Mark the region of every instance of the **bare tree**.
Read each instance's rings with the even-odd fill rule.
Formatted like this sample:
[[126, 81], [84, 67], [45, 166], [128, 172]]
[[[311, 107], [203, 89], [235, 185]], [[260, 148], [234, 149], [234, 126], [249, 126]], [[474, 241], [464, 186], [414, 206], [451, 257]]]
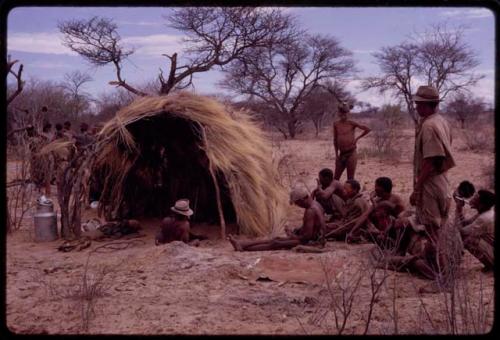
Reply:
[[418, 74], [417, 56], [418, 50], [418, 45], [411, 43], [405, 42], [395, 46], [387, 47], [382, 47], [380, 51], [372, 54], [381, 70], [381, 75], [368, 77], [362, 82], [362, 88], [366, 90], [373, 88], [378, 89], [379, 93], [384, 93], [388, 91], [392, 91], [396, 97], [402, 96], [406, 104], [408, 112], [415, 123], [417, 122], [417, 115], [412, 100], [412, 95], [415, 91], [414, 87], [415, 79]]
[[[19, 61], [17, 60], [11, 61], [9, 54], [4, 70], [4, 76], [6, 80], [11, 73], [16, 79], [17, 87], [13, 93], [7, 98], [7, 108], [22, 91], [24, 86], [24, 82], [22, 79], [23, 64], [21, 64], [16, 72], [12, 70], [13, 66]], [[5, 204], [7, 213], [6, 220], [6, 232], [10, 232], [12, 229], [12, 225], [13, 225], [9, 209], [8, 196]], [[23, 129], [25, 128], [17, 130], [20, 131], [25, 130]], [[23, 194], [24, 194], [25, 190], [22, 190]], [[24, 203], [24, 199], [20, 202]]]
[[314, 125], [316, 137], [318, 136], [321, 129], [329, 118], [333, 118], [336, 112], [339, 101], [344, 100], [351, 97], [349, 93], [341, 85], [336, 82], [334, 83], [331, 82], [325, 85], [321, 84], [313, 89], [300, 105], [299, 110], [300, 114], [311, 119]]
[[485, 105], [483, 101], [479, 98], [477, 98], [470, 94], [471, 93], [467, 94], [463, 92], [459, 92], [454, 95], [448, 102], [445, 107], [444, 110], [447, 114], [455, 119], [459, 122], [462, 129], [465, 129], [465, 122], [470, 122], [477, 118], [477, 116], [485, 111]]
[[121, 38], [117, 31], [117, 26], [111, 19], [105, 18], [94, 17], [88, 20], [71, 20], [59, 23], [58, 28], [64, 35], [63, 44], [83, 57], [93, 65], [98, 66], [103, 66], [112, 63], [115, 68], [117, 80], [109, 82], [110, 84], [122, 87], [137, 95], [145, 95], [145, 93], [137, 90], [128, 84], [122, 77], [122, 64], [133, 52], [133, 50], [125, 49], [121, 44]]
[[403, 113], [399, 105], [383, 105], [378, 111], [375, 120], [372, 125], [372, 133], [373, 143], [378, 155], [384, 156], [388, 156], [394, 153], [397, 150], [394, 150], [395, 144], [401, 137], [400, 127], [401, 127], [404, 121]]
[[413, 102], [413, 94], [416, 89], [417, 82], [435, 86], [440, 93], [440, 97], [444, 99], [449, 93], [473, 86], [485, 76], [474, 74], [473, 69], [479, 64], [476, 54], [464, 41], [464, 28], [449, 29], [443, 24], [431, 26], [430, 30], [421, 34], [416, 34], [407, 41], [392, 47], [383, 47], [380, 51], [373, 54], [381, 70], [381, 75], [368, 77], [362, 82], [361, 88], [366, 90], [371, 89], [377, 89], [380, 93], [391, 92], [397, 97], [403, 97], [406, 104], [407, 110], [415, 125], [415, 136], [417, 132], [418, 117]]
[[77, 118], [89, 105], [90, 101], [90, 95], [82, 90], [83, 86], [88, 82], [92, 81], [92, 77], [88, 74], [77, 71], [73, 71], [73, 72], [65, 74], [64, 78], [65, 80], [62, 86], [68, 94], [70, 98], [71, 105], [71, 109], [73, 118]]
[[133, 101], [133, 95], [129, 92], [121, 88], [109, 93], [101, 93], [96, 101], [97, 109], [96, 120], [102, 121], [107, 120], [113, 117], [119, 109], [129, 104]]
[[20, 64], [16, 73], [13, 69], [13, 66], [19, 61], [17, 60], [10, 61], [10, 56], [9, 54], [7, 61], [7, 64], [5, 68], [6, 72], [5, 73], [5, 78], [7, 78], [9, 74], [13, 75], [15, 77], [17, 86], [14, 92], [8, 96], [7, 101], [7, 106], [12, 103], [17, 96], [22, 92], [24, 85], [24, 81], [22, 80], [23, 64]]
[[303, 40], [290, 39], [279, 44], [270, 44], [266, 46], [254, 49], [243, 58], [236, 61], [226, 69], [227, 73], [221, 85], [228, 89], [260, 100], [272, 107], [286, 126], [287, 135], [292, 138], [296, 137], [297, 129], [304, 118], [300, 114], [299, 108], [305, 99], [318, 84], [327, 80], [349, 76], [354, 70], [354, 63], [350, 56], [353, 54], [341, 47], [339, 42], [335, 38], [327, 36], [302, 34]]
[[477, 53], [463, 40], [465, 28], [464, 25], [454, 29], [449, 29], [443, 24], [437, 24], [415, 38], [419, 47], [418, 62], [419, 72], [424, 75], [427, 83], [436, 87], [440, 93], [441, 98], [445, 99], [448, 94], [464, 89], [466, 89], [476, 84], [485, 75], [479, 75], [472, 72], [473, 69], [480, 64], [477, 58]]
[[[194, 73], [205, 72], [216, 66], [222, 67], [241, 57], [248, 48], [268, 45], [273, 42], [283, 40], [292, 19], [288, 14], [284, 14], [279, 10], [265, 10], [257, 8], [239, 7], [186, 7], [172, 11], [171, 15], [166, 16], [170, 26], [184, 32], [187, 36], [184, 41], [187, 62], [183, 65], [177, 52], [170, 55], [162, 53], [169, 61], [169, 68], [167, 76], [160, 67], [158, 78], [160, 84], [159, 95], [166, 95], [173, 90], [184, 89], [191, 85]], [[126, 82], [122, 75], [123, 62], [134, 52], [122, 46], [120, 36], [117, 31], [117, 26], [111, 19], [95, 17], [89, 20], [71, 20], [59, 24], [59, 29], [64, 35], [64, 44], [82, 56], [92, 64], [98, 66], [103, 66], [111, 63], [116, 69], [116, 80], [109, 83], [121, 87], [137, 95], [143, 96], [147, 94]]]
[[476, 74], [472, 71], [479, 63], [476, 54], [464, 41], [464, 29], [459, 27], [458, 29], [449, 29], [444, 25], [436, 25], [422, 34], [416, 34], [407, 41], [394, 46], [384, 47], [379, 51], [373, 54], [381, 70], [381, 75], [368, 77], [362, 83], [362, 89], [377, 89], [380, 93], [391, 92], [397, 97], [403, 97], [409, 114], [416, 124], [418, 120], [412, 100], [412, 95], [415, 91], [417, 83], [423, 83], [435, 86], [443, 99], [450, 93], [473, 86], [485, 76]]

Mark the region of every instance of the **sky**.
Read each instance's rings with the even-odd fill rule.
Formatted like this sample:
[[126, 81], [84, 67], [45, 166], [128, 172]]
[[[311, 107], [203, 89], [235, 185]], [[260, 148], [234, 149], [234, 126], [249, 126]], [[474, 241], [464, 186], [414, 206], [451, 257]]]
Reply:
[[[112, 65], [96, 68], [62, 44], [62, 37], [57, 28], [58, 23], [70, 19], [88, 19], [94, 16], [110, 18], [118, 25], [118, 31], [125, 47], [133, 48], [135, 52], [124, 65], [121, 76], [132, 85], [144, 84], [158, 76], [160, 67], [167, 73], [169, 61], [161, 54], [177, 52], [182, 55], [182, 33], [167, 26], [166, 17], [172, 9], [165, 7], [16, 7], [7, 16], [7, 50], [12, 59], [19, 59], [24, 65], [24, 77], [61, 82], [67, 73], [77, 70], [87, 73], [94, 79], [84, 87], [86, 91], [94, 96], [114, 89], [108, 82], [116, 79]], [[493, 105], [494, 100], [495, 58], [495, 25], [494, 14], [486, 8], [474, 7], [409, 7], [405, 8], [335, 7], [286, 7], [281, 9], [294, 15], [308, 32], [331, 35], [337, 39], [343, 47], [351, 51], [359, 73], [346, 85], [357, 100], [367, 102], [374, 106], [395, 103], [397, 99], [389, 95], [381, 95], [374, 91], [362, 91], [359, 87], [360, 80], [364, 77], [377, 74], [379, 70], [372, 54], [383, 47], [402, 43], [411, 33], [424, 31], [434, 24], [445, 23], [449, 27], [466, 26], [464, 41], [476, 52], [480, 65], [473, 70], [486, 76], [473, 89], [473, 94]], [[221, 71], [215, 70], [194, 75], [194, 91], [201, 94], [227, 93], [216, 85], [223, 77]]]

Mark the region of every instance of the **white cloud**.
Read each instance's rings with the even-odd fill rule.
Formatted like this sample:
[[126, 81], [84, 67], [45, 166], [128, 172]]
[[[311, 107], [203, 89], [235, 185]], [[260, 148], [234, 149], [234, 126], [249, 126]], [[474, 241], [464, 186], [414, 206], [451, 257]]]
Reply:
[[355, 49], [351, 51], [354, 53], [365, 54], [370, 54], [375, 52], [375, 50], [369, 50], [359, 49]]
[[28, 63], [30, 64], [24, 63], [31, 68], [51, 69], [69, 68], [74, 66], [73, 65], [66, 63], [58, 62], [38, 61], [34, 61], [36, 62]]
[[25, 52], [34, 53], [53, 54], [78, 55], [62, 44], [62, 35], [58, 33], [40, 32], [38, 33], [18, 33], [8, 34], [7, 39], [7, 49], [11, 51]]
[[489, 9], [483, 8], [470, 8], [466, 9], [459, 9], [447, 10], [441, 13], [440, 16], [449, 18], [472, 19], [489, 18], [493, 18], [493, 13]]
[[158, 34], [153, 35], [141, 36], [132, 36], [123, 38], [123, 42], [135, 48], [135, 53], [139, 55], [152, 56], [159, 57], [163, 54], [171, 54], [175, 52], [179, 52], [182, 50], [181, 39], [184, 37], [180, 35]]
[[155, 26], [161, 26], [165, 24], [166, 23], [158, 22], [140, 21], [116, 21], [117, 24], [122, 25], [144, 26], [150, 27]]

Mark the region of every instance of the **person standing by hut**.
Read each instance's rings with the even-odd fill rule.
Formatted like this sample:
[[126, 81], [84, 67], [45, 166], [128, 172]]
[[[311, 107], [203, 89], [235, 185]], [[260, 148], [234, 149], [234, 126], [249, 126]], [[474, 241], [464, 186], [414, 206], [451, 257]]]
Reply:
[[69, 121], [65, 121], [63, 125], [63, 134], [70, 140], [72, 140], [74, 136], [73, 130], [71, 128], [71, 122]]
[[[51, 192], [51, 188], [50, 184], [52, 179], [53, 165], [50, 155], [40, 155], [39, 151], [50, 141], [44, 133], [41, 134], [37, 132], [34, 126], [31, 125], [26, 128], [28, 139], [28, 146], [30, 153], [30, 174], [31, 180], [39, 191], [43, 186], [46, 196], [50, 196]], [[46, 130], [47, 124], [45, 124], [44, 131]]]

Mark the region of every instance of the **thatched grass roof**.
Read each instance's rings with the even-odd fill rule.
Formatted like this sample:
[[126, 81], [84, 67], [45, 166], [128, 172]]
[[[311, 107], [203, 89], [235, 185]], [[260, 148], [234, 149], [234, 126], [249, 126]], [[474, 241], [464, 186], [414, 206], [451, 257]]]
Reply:
[[122, 198], [123, 192], [120, 188], [140, 151], [133, 134], [127, 127], [136, 122], [165, 115], [186, 120], [198, 128], [200, 144], [199, 148], [204, 151], [213, 169], [223, 174], [227, 183], [241, 233], [249, 235], [263, 235], [281, 230], [285, 221], [286, 206], [288, 202], [286, 191], [279, 183], [277, 170], [272, 162], [270, 146], [258, 125], [244, 112], [230, 112], [220, 103], [213, 99], [188, 93], [181, 93], [164, 96], [140, 98], [118, 112], [115, 117], [105, 124], [100, 133], [95, 159], [95, 163], [100, 166], [105, 165], [108, 172], [104, 193], [109, 195], [108, 202], [119, 202]]

